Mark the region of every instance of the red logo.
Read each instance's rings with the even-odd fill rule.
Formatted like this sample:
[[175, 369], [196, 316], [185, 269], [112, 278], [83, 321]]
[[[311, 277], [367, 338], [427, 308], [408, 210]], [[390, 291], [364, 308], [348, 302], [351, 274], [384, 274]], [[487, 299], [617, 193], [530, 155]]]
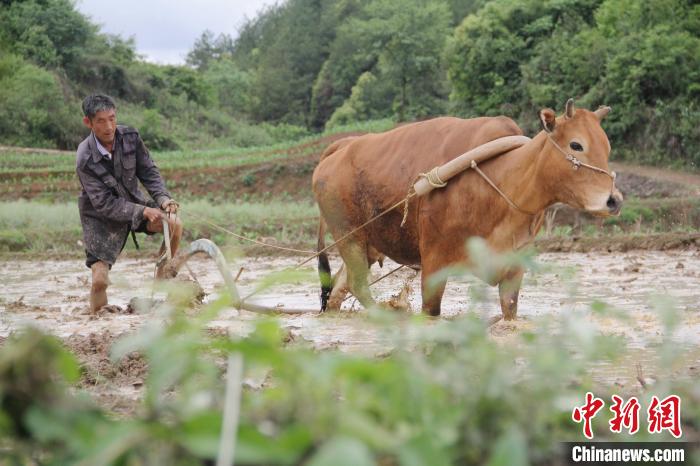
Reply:
[[629, 434], [635, 434], [639, 429], [639, 416], [640, 404], [636, 397], [631, 397], [623, 406], [623, 399], [616, 395], [612, 395], [613, 404], [610, 408], [614, 415], [614, 416], [609, 422], [611, 432], [620, 433], [623, 427], [629, 430]]
[[[671, 395], [661, 400], [656, 396], [652, 396], [647, 412], [648, 422], [648, 432], [652, 434], [662, 432], [666, 430], [676, 438], [680, 438], [682, 434], [680, 408], [681, 410], [681, 398], [676, 395]], [[626, 428], [629, 434], [636, 434], [641, 426], [639, 421], [641, 405], [636, 397], [632, 397], [626, 402], [617, 395], [612, 395], [613, 404], [609, 407], [613, 416], [608, 422], [611, 433], [621, 433]], [[583, 433], [586, 438], [593, 439], [592, 420], [605, 405], [603, 400], [594, 396], [591, 392], [586, 392], [585, 405], [573, 407], [572, 418], [576, 423], [583, 423]]]
[[593, 439], [593, 434], [591, 425], [591, 421], [605, 404], [603, 400], [594, 396], [591, 392], [587, 392], [586, 397], [586, 402], [583, 406], [574, 408], [572, 414], [572, 418], [576, 423], [584, 422], [583, 431], [584, 435], [589, 439]]
[[675, 438], [679, 438], [682, 433], [680, 422], [680, 413], [681, 399], [676, 395], [671, 395], [660, 401], [656, 396], [652, 397], [651, 403], [647, 411], [648, 417], [648, 433], [659, 433], [667, 429]]

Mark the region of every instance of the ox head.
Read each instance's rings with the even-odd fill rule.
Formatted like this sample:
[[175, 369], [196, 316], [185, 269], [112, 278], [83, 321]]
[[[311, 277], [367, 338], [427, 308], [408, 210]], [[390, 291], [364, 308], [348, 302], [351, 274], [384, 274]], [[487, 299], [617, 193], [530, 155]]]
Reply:
[[583, 109], [576, 109], [572, 98], [568, 100], [564, 115], [557, 117], [552, 109], [547, 108], [540, 111], [540, 120], [547, 139], [544, 152], [547, 177], [553, 184], [551, 188], [556, 200], [600, 216], [618, 215], [622, 205], [623, 197], [615, 186], [615, 174], [609, 171], [608, 162], [611, 147], [606, 134], [601, 126], [601, 121], [610, 112], [610, 107], [603, 106], [594, 112]]

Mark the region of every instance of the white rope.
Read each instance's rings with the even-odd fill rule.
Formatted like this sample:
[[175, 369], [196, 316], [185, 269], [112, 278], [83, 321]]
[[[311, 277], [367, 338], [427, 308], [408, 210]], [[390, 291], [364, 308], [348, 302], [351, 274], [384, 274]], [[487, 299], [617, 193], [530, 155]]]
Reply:
[[436, 188], [442, 188], [447, 186], [447, 182], [442, 180], [439, 175], [438, 169], [439, 171], [440, 166], [436, 166], [428, 172], [419, 174], [419, 177], [424, 178], [427, 180], [431, 187]]

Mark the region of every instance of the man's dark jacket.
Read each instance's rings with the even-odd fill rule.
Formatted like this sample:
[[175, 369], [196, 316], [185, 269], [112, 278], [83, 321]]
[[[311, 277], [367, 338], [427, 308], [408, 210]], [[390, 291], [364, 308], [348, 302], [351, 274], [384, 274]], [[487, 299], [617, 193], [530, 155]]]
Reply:
[[[104, 156], [99, 152], [92, 132], [77, 148], [76, 171], [83, 189], [79, 197], [79, 209], [86, 251], [100, 260], [113, 265], [131, 230], [136, 230], [144, 218], [143, 213], [145, 207], [161, 206], [163, 202], [171, 198], [157, 167], [136, 130], [125, 126], [117, 126], [112, 155], [114, 170], [114, 177], [102, 161]], [[139, 179], [155, 202], [146, 199], [138, 186]]]

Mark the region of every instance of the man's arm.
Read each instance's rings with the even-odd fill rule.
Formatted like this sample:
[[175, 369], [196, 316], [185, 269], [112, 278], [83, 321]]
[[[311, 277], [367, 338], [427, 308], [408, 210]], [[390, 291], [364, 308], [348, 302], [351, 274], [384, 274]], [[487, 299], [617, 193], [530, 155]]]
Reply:
[[136, 150], [136, 174], [138, 178], [154, 200], [158, 206], [162, 208], [167, 201], [171, 200], [171, 195], [167, 190], [163, 179], [158, 169], [139, 135]]
[[[110, 220], [118, 222], [126, 223], [130, 222], [134, 230], [143, 219], [144, 206], [129, 201], [114, 194], [111, 188], [87, 168], [78, 166], [76, 171], [80, 182], [88, 196], [92, 205], [100, 215]], [[112, 188], [116, 189], [116, 185]]]

